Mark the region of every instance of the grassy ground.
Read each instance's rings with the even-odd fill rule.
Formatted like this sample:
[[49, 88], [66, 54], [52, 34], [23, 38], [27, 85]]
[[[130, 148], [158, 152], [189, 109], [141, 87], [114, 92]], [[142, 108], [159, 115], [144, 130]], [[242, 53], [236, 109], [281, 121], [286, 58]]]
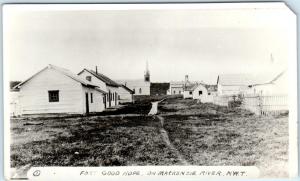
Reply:
[[197, 104], [195, 100], [182, 100], [168, 99], [160, 106], [161, 114], [165, 119], [165, 129], [168, 131], [170, 140], [188, 162], [194, 165], [229, 165], [252, 166], [259, 166], [262, 176], [276, 176], [283, 177], [288, 176], [288, 119], [287, 115], [275, 117], [258, 117], [247, 111], [236, 108], [230, 109], [209, 104]]
[[[127, 106], [119, 110], [87, 117], [34, 118], [18, 119], [11, 119], [11, 166], [16, 168], [32, 166], [105, 166], [136, 165], [177, 165], [182, 163], [175, 152], [167, 146], [160, 133], [161, 125], [158, 117], [145, 115], [150, 111], [151, 101], [159, 100], [166, 97], [152, 97], [136, 99], [136, 104]], [[258, 117], [249, 112], [238, 109], [230, 109], [209, 104], [200, 104], [193, 100], [188, 100], [172, 97], [161, 103], [159, 107], [159, 115], [164, 118], [164, 128], [167, 132], [171, 143], [188, 163], [194, 165], [254, 165], [260, 168], [264, 176], [272, 175], [287, 176], [288, 142], [288, 116], [270, 117]]]

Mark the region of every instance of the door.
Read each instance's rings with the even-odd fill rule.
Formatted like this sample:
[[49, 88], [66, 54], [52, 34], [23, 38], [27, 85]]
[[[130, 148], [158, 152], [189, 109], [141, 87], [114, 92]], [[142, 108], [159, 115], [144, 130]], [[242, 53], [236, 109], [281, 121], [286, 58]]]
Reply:
[[109, 97], [109, 107], [111, 107], [111, 100], [112, 98], [110, 90], [109, 91], [108, 97], [109, 95], [108, 99]]
[[86, 114], [89, 114], [89, 101], [88, 94], [87, 92], [85, 98], [86, 96]]
[[115, 93], [115, 105], [117, 105], [117, 102], [118, 98], [117, 93]]
[[104, 95], [103, 98], [104, 107], [106, 110], [106, 95]]

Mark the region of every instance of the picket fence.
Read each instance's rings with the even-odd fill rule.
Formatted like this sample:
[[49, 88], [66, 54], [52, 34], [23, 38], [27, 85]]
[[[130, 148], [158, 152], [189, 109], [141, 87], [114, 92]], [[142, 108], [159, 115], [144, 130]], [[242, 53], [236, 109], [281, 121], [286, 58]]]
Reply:
[[[286, 95], [243, 95], [240, 100], [241, 102], [241, 108], [244, 109], [248, 110], [258, 115], [277, 115], [283, 113], [288, 112], [288, 96]], [[222, 106], [229, 106], [229, 102], [235, 100], [237, 100], [236, 97], [230, 96], [216, 96], [214, 99], [214, 104]]]

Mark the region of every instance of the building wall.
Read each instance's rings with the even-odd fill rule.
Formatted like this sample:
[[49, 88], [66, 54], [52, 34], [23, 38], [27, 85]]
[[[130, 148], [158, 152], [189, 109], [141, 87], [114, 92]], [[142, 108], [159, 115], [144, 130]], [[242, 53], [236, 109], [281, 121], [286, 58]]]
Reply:
[[10, 91], [10, 95], [9, 99], [10, 101], [9, 100], [10, 104], [10, 116], [17, 116], [21, 114], [19, 99], [19, 91]]
[[[20, 90], [19, 98], [21, 114], [29, 114], [52, 113], [83, 113], [83, 104], [82, 89], [82, 85], [78, 82], [52, 69], [45, 69], [30, 80], [21, 87]], [[48, 90], [59, 90], [59, 102], [49, 102]]]
[[118, 94], [118, 90], [119, 88], [117, 87], [107, 86], [107, 90], [108, 94], [106, 94], [106, 102], [107, 108], [117, 106], [115, 105], [119, 105]]
[[170, 87], [170, 94], [172, 95], [176, 95], [183, 94], [183, 87]]
[[119, 86], [118, 94], [120, 97], [119, 102], [122, 103], [126, 103], [133, 102], [133, 94], [132, 94], [127, 90], [121, 86], [120, 88]]
[[[106, 85], [106, 83], [96, 77], [92, 74], [84, 70], [84, 71], [79, 74], [79, 76], [85, 79], [86, 79], [87, 76], [91, 76], [92, 77], [91, 82], [92, 83], [96, 85], [102, 90], [103, 90], [109, 94], [105, 95], [106, 104], [106, 108], [112, 107], [117, 105], [119, 104], [119, 100], [117, 99], [117, 103], [116, 104], [115, 95], [119, 93], [118, 92], [118, 87], [114, 87]], [[118, 98], [118, 95], [116, 97]]]
[[[208, 91], [207, 90], [203, 85], [198, 85], [198, 86], [193, 92], [193, 99], [197, 99], [204, 103], [208, 102], [212, 102], [213, 100], [213, 95], [209, 94], [211, 95], [208, 95]], [[202, 91], [202, 94], [199, 93], [199, 91]]]
[[150, 82], [144, 82], [138, 81], [136, 82], [129, 82], [125, 85], [129, 88], [134, 91], [134, 95], [150, 95]]
[[169, 88], [170, 84], [168, 83], [151, 83], [150, 86], [150, 94], [153, 95], [167, 95], [167, 92]]
[[189, 91], [185, 90], [183, 94], [184, 99], [193, 98], [193, 91]]
[[84, 71], [79, 74], [79, 76], [86, 80], [87, 75], [88, 76], [91, 76], [92, 77], [90, 82], [95, 85], [96, 85], [102, 90], [107, 91], [107, 87], [105, 83], [106, 82], [104, 82], [100, 80], [92, 74], [84, 70]]
[[235, 95], [242, 94], [246, 92], [248, 88], [248, 86], [244, 85], [222, 85], [218, 84], [218, 95]]
[[82, 96], [84, 99], [83, 108], [83, 112], [86, 113], [86, 92], [88, 96], [89, 111], [90, 113], [95, 112], [102, 112], [105, 108], [104, 109], [104, 104], [103, 99], [104, 95], [100, 92], [92, 88], [84, 87], [82, 87]]

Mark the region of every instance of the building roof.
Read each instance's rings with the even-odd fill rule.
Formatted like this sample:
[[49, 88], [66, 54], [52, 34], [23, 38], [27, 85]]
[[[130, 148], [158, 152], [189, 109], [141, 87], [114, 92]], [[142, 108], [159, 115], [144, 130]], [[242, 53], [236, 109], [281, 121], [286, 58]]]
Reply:
[[94, 89], [103, 94], [107, 94], [108, 92], [105, 91], [97, 87]]
[[203, 84], [204, 86], [208, 91], [209, 92], [216, 92], [217, 90], [217, 85], [213, 85]]
[[103, 74], [102, 74], [98, 72], [96, 73], [95, 71], [91, 70], [84, 69], [83, 71], [82, 69], [82, 71], [78, 73], [78, 75], [82, 73], [84, 71], [86, 71], [90, 73], [97, 78], [104, 82], [106, 85], [114, 87], [119, 87], [120, 85]]
[[121, 87], [122, 87], [126, 90], [131, 94], [135, 94], [133, 93], [135, 92], [126, 86], [125, 85], [121, 85]]
[[149, 85], [150, 87], [150, 82], [145, 81], [142, 79], [131, 79], [129, 80], [118, 80], [116, 81], [120, 84], [128, 86], [126, 87], [136, 86], [140, 86]]
[[262, 74], [225, 74], [219, 75], [217, 80], [217, 84], [226, 85], [239, 85], [237, 86], [243, 85], [247, 86], [260, 85], [273, 83], [276, 81], [285, 74], [286, 71], [285, 70], [279, 73], [277, 72], [270, 72]]
[[29, 78], [26, 80], [15, 86], [14, 88], [19, 88], [24, 84], [28, 82], [30, 80], [36, 76], [40, 73], [47, 69], [52, 69], [58, 72], [63, 74], [63, 75], [67, 76], [72, 79], [80, 83], [85, 86], [93, 87], [97, 87], [97, 85], [92, 84], [87, 81], [83, 79], [77, 75], [66, 69], [56, 66], [49, 64], [49, 65]]
[[219, 75], [217, 79], [217, 84], [230, 86], [234, 86], [234, 85], [238, 86], [245, 85], [245, 86], [257, 84], [262, 84], [270, 81], [270, 75], [266, 75], [262, 76], [263, 75], [245, 74], [221, 74], [223, 75]]

